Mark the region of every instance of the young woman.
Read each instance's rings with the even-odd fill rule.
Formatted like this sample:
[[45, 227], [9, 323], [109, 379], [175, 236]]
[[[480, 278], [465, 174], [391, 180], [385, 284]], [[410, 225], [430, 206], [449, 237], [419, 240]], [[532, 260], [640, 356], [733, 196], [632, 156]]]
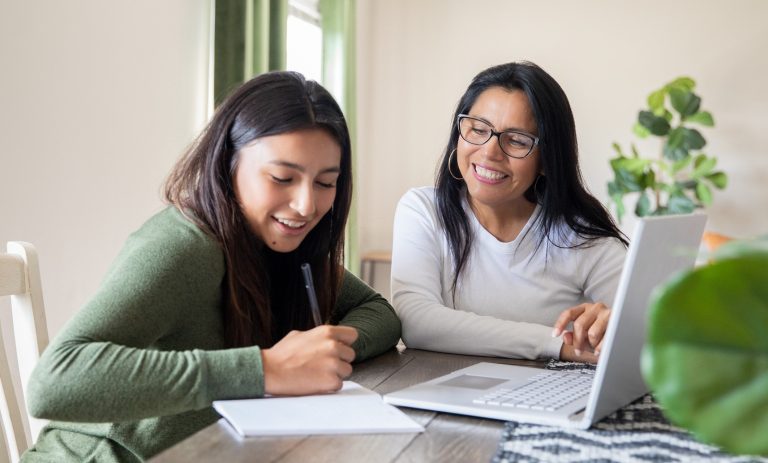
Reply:
[[403, 326], [403, 340], [409, 347], [467, 354], [531, 358], [548, 357], [595, 362], [610, 313], [604, 303], [612, 302], [628, 244], [602, 205], [584, 189], [579, 171], [575, 125], [566, 95], [552, 77], [531, 62], [502, 64], [485, 70], [474, 78], [457, 106], [434, 188], [418, 188], [405, 193], [396, 210], [392, 263], [392, 299]]
[[[217, 111], [207, 128], [172, 172], [164, 190], [171, 206], [156, 215], [131, 235], [96, 295], [69, 323], [45, 351], [30, 381], [29, 409], [34, 416], [55, 420], [43, 430], [34, 448], [24, 454], [22, 461], [142, 461], [220, 418], [211, 407], [213, 400], [260, 397], [265, 394], [301, 395], [338, 390], [352, 370], [351, 362], [374, 356], [393, 346], [400, 337], [400, 323], [389, 303], [342, 267], [344, 229], [351, 201], [352, 181], [349, 134], [341, 110], [326, 89], [296, 73], [276, 72], [258, 76], [234, 92]], [[311, 264], [323, 325], [315, 327], [300, 269], [303, 262]]]

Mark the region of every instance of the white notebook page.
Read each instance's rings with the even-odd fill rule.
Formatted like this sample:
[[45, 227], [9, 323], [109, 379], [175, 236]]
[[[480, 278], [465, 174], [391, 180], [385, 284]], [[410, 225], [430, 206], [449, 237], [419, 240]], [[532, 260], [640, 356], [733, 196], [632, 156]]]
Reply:
[[351, 381], [345, 381], [341, 390], [333, 394], [292, 397], [270, 397], [255, 399], [215, 401], [213, 406], [232, 426], [241, 436], [263, 436], [325, 434], [388, 433], [422, 432], [424, 428], [394, 406], [384, 403], [380, 395]]

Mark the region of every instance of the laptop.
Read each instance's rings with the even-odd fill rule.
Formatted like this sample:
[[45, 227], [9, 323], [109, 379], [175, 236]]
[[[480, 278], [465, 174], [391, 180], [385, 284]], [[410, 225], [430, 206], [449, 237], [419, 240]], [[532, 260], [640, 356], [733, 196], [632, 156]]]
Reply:
[[706, 221], [706, 215], [685, 215], [648, 217], [638, 220], [624, 264], [597, 367], [593, 370], [546, 370], [541, 368], [483, 362], [454, 372], [383, 396], [384, 401], [394, 405], [495, 419], [586, 429], [599, 420], [648, 392], [641, 375], [640, 356], [646, 333], [647, 311], [652, 290], [671, 276], [694, 265]]

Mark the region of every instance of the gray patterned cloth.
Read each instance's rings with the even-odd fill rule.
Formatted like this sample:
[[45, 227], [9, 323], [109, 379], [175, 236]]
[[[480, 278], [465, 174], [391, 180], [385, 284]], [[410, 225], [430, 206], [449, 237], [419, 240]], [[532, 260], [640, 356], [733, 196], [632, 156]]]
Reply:
[[[650, 395], [646, 395], [600, 421], [588, 430], [568, 429], [549, 426], [507, 422], [496, 455], [492, 458], [492, 463], [523, 462], [636, 462], [640, 463], [657, 462], [687, 462], [702, 461], [733, 462], [768, 462], [766, 458], [747, 456], [736, 456], [725, 453], [716, 447], [699, 442], [688, 432], [671, 424], [663, 415], [659, 406]], [[547, 365], [547, 369], [568, 370], [595, 368], [589, 365], [552, 361]]]

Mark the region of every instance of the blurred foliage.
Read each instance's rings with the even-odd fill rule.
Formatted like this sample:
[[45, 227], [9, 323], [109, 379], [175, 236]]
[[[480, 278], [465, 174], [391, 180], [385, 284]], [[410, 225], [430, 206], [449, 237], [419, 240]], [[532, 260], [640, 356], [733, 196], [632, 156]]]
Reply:
[[719, 446], [732, 453], [768, 455], [768, 316], [768, 237], [749, 241], [732, 241], [721, 246], [712, 256], [713, 262], [678, 275], [658, 288], [652, 297], [647, 341], [642, 356], [642, 374], [668, 418], [677, 425], [691, 430], [699, 439]]

